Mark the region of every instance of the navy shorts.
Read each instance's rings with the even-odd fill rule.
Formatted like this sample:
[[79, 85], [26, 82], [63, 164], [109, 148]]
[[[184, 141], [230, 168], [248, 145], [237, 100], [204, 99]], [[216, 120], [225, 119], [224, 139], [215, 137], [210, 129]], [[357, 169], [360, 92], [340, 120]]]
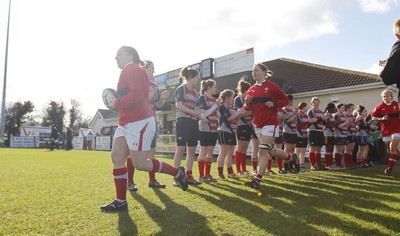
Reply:
[[356, 142], [356, 136], [347, 136], [347, 141], [348, 145], [350, 143], [352, 143]]
[[357, 136], [356, 139], [358, 145], [360, 146], [364, 146], [368, 145], [368, 141], [367, 136]]
[[215, 146], [218, 139], [218, 135], [217, 132], [204, 132], [200, 131], [200, 146], [206, 147], [209, 146]]
[[335, 145], [346, 145], [347, 143], [347, 137], [335, 137]]
[[218, 131], [218, 141], [220, 145], [236, 145], [237, 143], [236, 139], [236, 135], [235, 134], [223, 131]]
[[297, 134], [283, 133], [284, 141], [285, 143], [292, 144], [296, 144], [297, 142]]
[[283, 135], [279, 135], [279, 137], [276, 137], [274, 143], [277, 144], [283, 144], [284, 140]]
[[309, 131], [309, 138], [308, 136], [309, 145], [312, 146], [322, 147], [324, 144], [324, 136], [323, 132], [317, 131]]
[[297, 142], [296, 147], [301, 148], [306, 148], [308, 144], [308, 138], [301, 137], [297, 137]]
[[325, 145], [335, 145], [335, 137], [333, 136], [325, 136]]
[[250, 141], [251, 138], [258, 137], [255, 134], [254, 128], [252, 126], [246, 125], [240, 125], [242, 126], [238, 126], [237, 134], [236, 135], [238, 140], [245, 141]]
[[178, 118], [176, 122], [176, 138], [177, 146], [181, 146], [196, 147], [198, 144], [199, 129], [198, 125], [198, 121], [190, 118], [181, 117], [183, 118]]

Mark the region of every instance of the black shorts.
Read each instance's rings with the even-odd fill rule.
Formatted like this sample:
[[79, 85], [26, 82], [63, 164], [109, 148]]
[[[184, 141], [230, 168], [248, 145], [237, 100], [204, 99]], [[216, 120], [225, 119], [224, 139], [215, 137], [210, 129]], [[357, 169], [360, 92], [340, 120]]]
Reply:
[[335, 137], [333, 136], [325, 136], [325, 145], [335, 145]]
[[356, 139], [358, 145], [360, 146], [364, 146], [368, 145], [368, 141], [367, 136], [357, 136]]
[[183, 118], [178, 118], [176, 122], [176, 138], [177, 146], [181, 146], [196, 147], [198, 143], [199, 129], [198, 125], [198, 121], [190, 118], [186, 118], [182, 117]]
[[276, 137], [274, 143], [277, 144], [283, 144], [284, 139], [283, 136], [284, 135], [279, 135], [279, 137]]
[[235, 145], [237, 144], [236, 139], [236, 135], [234, 134], [223, 131], [218, 131], [218, 141], [220, 145]]
[[296, 144], [297, 142], [297, 134], [283, 133], [284, 141], [285, 143], [292, 144]]
[[306, 148], [308, 144], [308, 138], [301, 137], [297, 137], [297, 142], [296, 147], [301, 148]]
[[317, 131], [309, 131], [308, 135], [309, 135], [308, 139], [309, 143], [310, 146], [314, 146], [321, 147], [324, 145], [324, 136], [323, 132]]
[[209, 146], [215, 146], [218, 139], [218, 133], [216, 132], [203, 132], [201, 130], [199, 134], [200, 138], [200, 146], [206, 147]]
[[238, 126], [238, 128], [236, 136], [237, 136], [237, 140], [246, 141], [250, 141], [250, 139], [256, 137], [255, 132], [253, 127], [248, 125], [240, 125], [242, 126]]
[[352, 143], [356, 142], [356, 137], [354, 136], [347, 136], [347, 143], [350, 144], [348, 143]]
[[347, 143], [347, 137], [335, 137], [335, 145], [346, 145]]

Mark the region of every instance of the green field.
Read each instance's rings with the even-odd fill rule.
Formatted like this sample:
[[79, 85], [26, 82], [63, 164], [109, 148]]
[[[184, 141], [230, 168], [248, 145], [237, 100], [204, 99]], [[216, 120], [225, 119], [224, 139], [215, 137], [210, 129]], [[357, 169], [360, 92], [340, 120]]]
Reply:
[[[0, 149], [0, 235], [205, 235], [400, 235], [400, 167], [396, 166], [393, 177], [388, 177], [383, 174], [385, 166], [381, 165], [363, 169], [331, 172], [307, 172], [298, 174], [276, 175], [265, 177], [260, 190], [262, 195], [258, 197], [258, 192], [243, 185], [246, 180], [242, 178], [221, 180], [214, 183], [191, 187], [185, 192], [171, 185], [172, 177], [157, 173], [157, 180], [168, 185], [166, 189], [156, 190], [147, 187], [148, 173], [136, 171], [135, 180], [139, 188], [138, 192], [126, 193], [130, 209], [119, 213], [109, 214], [100, 212], [99, 206], [111, 202], [115, 196], [112, 168], [109, 152], [90, 151], [55, 151], [27, 149]], [[160, 157], [164, 161], [172, 163], [172, 157]], [[216, 163], [212, 168], [216, 177]], [[195, 164], [194, 173], [199, 173]]]

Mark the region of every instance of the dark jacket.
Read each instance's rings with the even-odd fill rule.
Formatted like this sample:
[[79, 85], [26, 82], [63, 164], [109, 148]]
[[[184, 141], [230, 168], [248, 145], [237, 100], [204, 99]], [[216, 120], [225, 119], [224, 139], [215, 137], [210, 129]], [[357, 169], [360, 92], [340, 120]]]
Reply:
[[395, 42], [395, 43], [392, 48], [389, 58], [387, 60], [386, 66], [385, 66], [380, 75], [385, 85], [397, 84], [397, 88], [400, 88], [400, 39]]

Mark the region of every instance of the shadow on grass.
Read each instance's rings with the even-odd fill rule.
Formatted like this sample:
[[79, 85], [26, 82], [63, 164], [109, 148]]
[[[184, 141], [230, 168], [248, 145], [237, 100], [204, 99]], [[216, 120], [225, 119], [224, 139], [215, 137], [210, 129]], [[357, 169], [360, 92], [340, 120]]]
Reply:
[[[247, 219], [255, 225], [271, 234], [282, 235], [298, 232], [299, 235], [351, 234], [362, 235], [385, 235], [398, 233], [398, 227], [400, 220], [398, 213], [398, 208], [390, 206], [391, 202], [398, 203], [398, 189], [397, 180], [384, 178], [377, 176], [376, 182], [371, 178], [357, 175], [357, 173], [330, 173], [326, 175], [300, 175], [265, 179], [260, 189], [263, 193], [263, 197], [254, 197], [257, 193], [240, 186], [245, 182], [235, 181], [218, 181], [212, 189], [188, 189], [189, 192], [199, 195], [209, 202], [222, 209]], [[382, 182], [388, 184], [388, 190], [380, 188]], [[264, 209], [257, 206], [257, 204], [268, 205], [270, 209]]]
[[[267, 211], [264, 207], [260, 207], [260, 204], [271, 206], [271, 203], [265, 198], [255, 198], [255, 193], [234, 190], [234, 192], [247, 192], [242, 197], [249, 199], [253, 199], [254, 204], [241, 200], [236, 197], [232, 197], [222, 193], [219, 191], [215, 191], [208, 189], [207, 191], [210, 195], [189, 189], [188, 191], [198, 195], [222, 210], [230, 212], [238, 216], [246, 219], [254, 225], [268, 233], [275, 235], [293, 235], [293, 232], [306, 232], [306, 234], [312, 233], [314, 235], [329, 235], [326, 233], [307, 225], [303, 222], [296, 218], [298, 216], [291, 214], [283, 214], [282, 209], [276, 209], [273, 207]], [[288, 209], [289, 209], [291, 205], [285, 204]], [[225, 184], [222, 184], [222, 182], [218, 188]]]
[[169, 197], [159, 189], [153, 189], [155, 193], [159, 198], [164, 205], [165, 205], [165, 209], [149, 201], [145, 198], [138, 194], [131, 193], [134, 199], [138, 201], [146, 210], [148, 214], [153, 220], [156, 224], [160, 226], [161, 231], [154, 235], [216, 235], [207, 225], [207, 219], [199, 214], [191, 211], [184, 206], [180, 205], [175, 202]]
[[133, 221], [130, 215], [128, 210], [126, 210], [118, 212], [119, 219], [118, 220], [118, 229], [120, 233], [120, 235], [136, 235], [138, 234], [138, 230], [136, 225]]

